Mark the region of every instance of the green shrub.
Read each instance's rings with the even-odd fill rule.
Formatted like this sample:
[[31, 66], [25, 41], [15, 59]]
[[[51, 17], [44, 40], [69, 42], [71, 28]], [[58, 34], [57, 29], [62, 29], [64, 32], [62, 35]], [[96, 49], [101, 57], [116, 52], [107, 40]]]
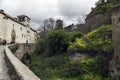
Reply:
[[65, 56], [61, 55], [54, 56], [50, 57], [44, 57], [40, 55], [40, 56], [35, 55], [31, 55], [30, 62], [31, 60], [30, 68], [37, 76], [44, 80], [50, 80], [51, 77], [57, 76], [57, 75], [59, 72], [58, 71], [63, 69], [67, 64], [68, 63], [69, 63], [67, 58]]
[[56, 56], [48, 57], [43, 60], [43, 61], [46, 65], [47, 66], [51, 68], [52, 69], [61, 69], [65, 66], [63, 65], [68, 62], [68, 59], [62, 55], [58, 55]]
[[30, 65], [30, 69], [39, 77], [43, 80], [54, 80], [58, 79], [63, 80], [113, 80], [109, 77], [108, 72], [108, 65], [109, 61], [102, 57], [87, 57], [80, 60], [74, 61], [70, 61], [66, 55], [58, 55], [50, 57], [44, 57], [40, 55], [40, 57], [37, 55], [31, 55], [30, 60], [31, 61]]
[[37, 55], [33, 54], [35, 55], [31, 55], [30, 60], [30, 67], [29, 67], [36, 75], [42, 79], [46, 77], [50, 77], [51, 73], [51, 69], [48, 68], [50, 67], [45, 67], [46, 64], [44, 63], [43, 62], [41, 58]]
[[66, 78], [70, 77], [72, 78], [79, 77], [80, 77], [82, 73], [82, 69], [80, 63], [76, 62], [72, 63], [71, 63], [61, 70], [60, 73], [61, 77], [68, 77]]
[[72, 34], [71, 41], [73, 42], [78, 38], [80, 38], [84, 35], [80, 32], [76, 32]]
[[[110, 25], [105, 25], [101, 26], [101, 27], [96, 29], [92, 31], [86, 35], [85, 34], [82, 38], [78, 38], [77, 37], [76, 42], [72, 43], [70, 47], [73, 49], [75, 49], [76, 51], [79, 50], [77, 51], [82, 50], [88, 50], [97, 51], [112, 52], [113, 51], [113, 47], [112, 36], [107, 38], [106, 40], [105, 37], [105, 36], [108, 36], [112, 34], [112, 26]], [[108, 33], [106, 32], [110, 32]], [[107, 33], [107, 35], [105, 34]]]
[[19, 46], [19, 44], [14, 44], [16, 45], [10, 46], [10, 51], [11, 49], [12, 53], [14, 53], [18, 50]]
[[99, 75], [88, 74], [84, 74], [83, 76], [82, 74], [82, 79], [80, 80], [103, 80], [101, 76]]
[[35, 50], [35, 53], [40, 55], [44, 53], [45, 53], [45, 52], [47, 48], [46, 40], [44, 39], [39, 39], [37, 42]]
[[48, 48], [47, 52], [49, 55], [50, 56], [63, 53], [66, 52], [69, 44], [69, 37], [68, 33], [62, 30], [52, 30], [53, 31], [49, 31], [47, 34], [47, 39], [46, 37], [47, 43], [47, 48]]

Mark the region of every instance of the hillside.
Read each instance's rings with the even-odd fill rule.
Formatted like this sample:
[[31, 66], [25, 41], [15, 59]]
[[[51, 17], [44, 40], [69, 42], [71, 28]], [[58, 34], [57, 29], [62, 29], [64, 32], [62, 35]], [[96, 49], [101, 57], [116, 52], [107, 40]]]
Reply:
[[[70, 42], [67, 40], [70, 44], [68, 47], [68, 50], [72, 49], [73, 50], [74, 48], [74, 52], [72, 55], [69, 51], [67, 52], [62, 52], [58, 54], [56, 51], [52, 56], [46, 55], [49, 54], [47, 51], [49, 47], [45, 47], [46, 43], [43, 43], [48, 40], [42, 40], [42, 44], [40, 41], [35, 51], [35, 54], [29, 55], [28, 53], [28, 57], [29, 57], [27, 60], [29, 59], [30, 63], [28, 64], [24, 58], [23, 59], [22, 61], [39, 77], [43, 80], [113, 80], [110, 78], [109, 69], [109, 62], [111, 58], [111, 53], [113, 50], [112, 46], [111, 29], [111, 25], [104, 25], [97, 29], [96, 29], [89, 33], [85, 35], [84, 34], [82, 38], [77, 38], [76, 41]], [[49, 36], [56, 37], [56, 39], [59, 38], [63, 37], [58, 35], [61, 35], [63, 32], [65, 35], [64, 31], [57, 33], [60, 31], [50, 31], [50, 32]], [[79, 58], [75, 60], [70, 58], [71, 55], [74, 59], [76, 54], [77, 52], [77, 55], [86, 56], [84, 57], [77, 57]], [[55, 46], [53, 45], [54, 43], [55, 42], [57, 44], [60, 42], [57, 42], [64, 39], [58, 39], [58, 40], [59, 41], [54, 41], [53, 44], [52, 42], [53, 47], [51, 48], [55, 49], [57, 46], [57, 45]], [[47, 39], [54, 40], [49, 37], [50, 38], [44, 38]], [[60, 48], [60, 45], [59, 46]], [[84, 53], [81, 53], [82, 52]]]
[[112, 26], [110, 25], [104, 25], [96, 29], [85, 35], [81, 38], [76, 39], [76, 42], [72, 43], [72, 45], [70, 47], [77, 51], [81, 50], [85, 50], [100, 51], [109, 52], [113, 51], [112, 40]]
[[87, 33], [103, 25], [108, 25], [109, 24], [110, 26], [111, 22], [112, 9], [114, 5], [114, 3], [108, 2], [107, 3], [103, 3], [98, 5], [94, 8], [92, 10], [87, 16], [86, 21], [85, 19], [85, 24], [86, 28], [85, 26], [86, 30], [86, 34]]

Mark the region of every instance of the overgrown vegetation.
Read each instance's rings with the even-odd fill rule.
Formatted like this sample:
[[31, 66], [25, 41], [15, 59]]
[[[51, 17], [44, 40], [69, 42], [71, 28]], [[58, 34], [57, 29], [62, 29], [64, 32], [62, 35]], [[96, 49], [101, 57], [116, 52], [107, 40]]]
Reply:
[[80, 32], [75, 32], [70, 34], [72, 35], [71, 38], [71, 42], [76, 42], [74, 41], [78, 38], [80, 38], [84, 35]]
[[65, 80], [111, 80], [108, 74], [108, 62], [107, 62], [101, 57], [94, 57], [96, 58], [89, 57], [76, 61], [71, 61], [66, 57], [64, 56], [66, 55], [59, 55], [50, 57], [46, 57], [42, 58], [42, 56], [37, 56], [35, 55], [31, 57], [31, 62], [32, 60], [30, 67], [31, 70], [38, 76], [43, 80], [58, 80], [56, 79]]
[[76, 42], [75, 42], [69, 47], [75, 50], [76, 51], [83, 50], [87, 50], [100, 51], [109, 52], [113, 51], [112, 38], [112, 33], [111, 29], [112, 31], [112, 26], [110, 25], [104, 25], [99, 28], [94, 30], [81, 38], [76, 39]]
[[100, 14], [111, 15], [112, 11], [112, 7], [114, 6], [114, 3], [108, 2], [107, 3], [103, 3], [94, 8], [90, 14], [87, 16], [89, 17], [93, 16], [97, 14]]
[[[70, 35], [66, 34], [68, 33], [62, 30], [53, 30], [48, 32], [46, 37], [47, 43], [47, 52], [49, 56], [53, 56], [54, 55], [63, 53], [67, 51], [67, 48], [69, 44], [69, 39], [70, 41], [69, 36]], [[57, 45], [56, 46], [56, 44], [57, 44]]]
[[19, 46], [19, 44], [15, 44], [15, 45], [10, 47], [10, 50], [14, 53], [18, 50]]
[[[72, 34], [77, 36], [72, 36], [70, 40], [69, 37], [70, 36], [67, 32], [60, 30], [53, 30], [48, 32], [46, 38], [38, 40], [38, 42], [36, 46], [35, 54], [31, 55], [29, 59], [30, 59], [29, 67], [35, 74], [43, 80], [113, 80], [110, 78], [109, 71], [109, 67], [108, 69], [109, 63], [109, 57], [101, 56], [95, 55], [97, 56], [89, 56], [89, 55], [85, 58], [77, 60], [71, 60], [69, 59], [69, 55], [67, 51], [67, 48], [70, 47], [75, 50], [90, 50], [92, 51], [97, 50], [107, 52], [109, 52], [113, 50], [112, 46], [111, 31], [111, 25], [104, 25], [97, 29], [84, 36], [79, 33], [74, 33]], [[70, 42], [70, 46], [69, 44]], [[106, 33], [107, 32], [109, 33]]]
[[35, 51], [36, 54], [41, 55], [41, 54], [45, 53], [47, 46], [46, 40], [45, 39], [41, 39], [37, 41]]

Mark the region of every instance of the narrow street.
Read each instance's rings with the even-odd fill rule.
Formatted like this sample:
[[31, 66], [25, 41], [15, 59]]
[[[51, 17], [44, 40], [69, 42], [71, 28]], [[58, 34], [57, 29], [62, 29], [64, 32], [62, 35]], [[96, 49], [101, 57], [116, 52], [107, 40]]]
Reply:
[[0, 80], [11, 80], [9, 74], [7, 73], [8, 67], [7, 69], [6, 63], [4, 57], [5, 57], [4, 52], [4, 46], [0, 46]]

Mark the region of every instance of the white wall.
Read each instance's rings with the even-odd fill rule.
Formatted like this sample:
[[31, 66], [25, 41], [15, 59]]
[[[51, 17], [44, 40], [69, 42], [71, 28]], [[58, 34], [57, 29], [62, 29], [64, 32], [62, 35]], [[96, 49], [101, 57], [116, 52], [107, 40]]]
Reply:
[[[10, 43], [12, 39], [11, 37], [11, 33], [13, 29], [15, 30], [16, 34], [16, 42], [19, 43], [26, 43], [27, 39], [29, 43], [34, 43], [35, 41], [35, 32], [33, 31], [28, 27], [22, 25], [8, 18], [9, 19], [3, 19], [4, 15], [0, 13], [0, 38], [5, 39], [6, 39], [7, 42]], [[27, 33], [28, 30], [30, 33]], [[21, 29], [22, 27], [22, 31]]]
[[0, 14], [0, 38], [2, 38], [2, 26], [3, 16], [4, 15]]
[[[11, 38], [11, 33], [13, 29], [15, 30], [16, 34], [16, 42], [19, 43], [26, 43], [27, 38], [26, 37], [26, 32], [27, 34], [26, 27], [10, 19], [7, 19], [6, 25], [7, 23], [6, 27], [7, 25], [7, 36], [6, 34], [7, 37], [6, 38], [9, 43], [12, 39]], [[22, 31], [21, 29], [22, 27]]]

